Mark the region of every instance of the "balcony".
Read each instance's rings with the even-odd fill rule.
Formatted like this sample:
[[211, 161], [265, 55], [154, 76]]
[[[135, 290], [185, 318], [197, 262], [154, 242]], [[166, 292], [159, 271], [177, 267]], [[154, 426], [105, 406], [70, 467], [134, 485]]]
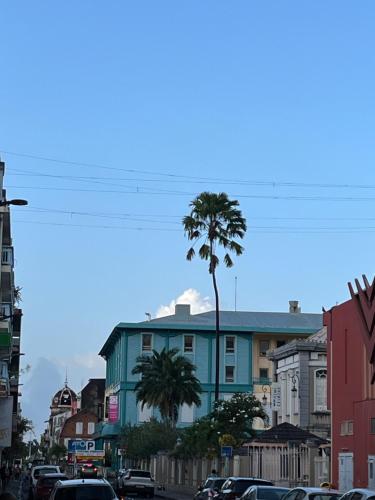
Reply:
[[12, 336], [8, 328], [1, 328], [0, 326], [0, 349], [7, 348], [9, 349], [11, 346], [12, 340]]
[[272, 385], [272, 380], [269, 378], [257, 378], [253, 377], [253, 385]]

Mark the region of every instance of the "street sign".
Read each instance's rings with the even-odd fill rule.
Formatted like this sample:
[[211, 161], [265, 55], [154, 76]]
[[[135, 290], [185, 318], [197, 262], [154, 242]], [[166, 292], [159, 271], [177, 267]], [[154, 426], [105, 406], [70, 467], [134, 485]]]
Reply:
[[95, 449], [95, 441], [93, 440], [79, 440], [75, 439], [77, 440], [69, 440], [68, 443], [68, 452], [70, 452], [77, 451], [75, 452], [84, 451], [94, 451]]
[[229, 446], [222, 446], [221, 449], [221, 457], [225, 457], [229, 458], [232, 457], [233, 451], [233, 447]]

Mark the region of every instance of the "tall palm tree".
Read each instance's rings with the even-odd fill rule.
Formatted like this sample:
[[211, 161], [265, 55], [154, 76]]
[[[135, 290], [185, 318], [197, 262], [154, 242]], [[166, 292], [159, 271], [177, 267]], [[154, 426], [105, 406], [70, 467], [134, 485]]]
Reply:
[[226, 251], [223, 260], [227, 267], [233, 267], [233, 262], [228, 251], [232, 251], [238, 256], [242, 254], [244, 249], [236, 240], [238, 238], [243, 239], [246, 232], [246, 219], [242, 217], [242, 213], [237, 200], [229, 200], [227, 193], [218, 193], [202, 192], [190, 203], [191, 213], [183, 218], [183, 226], [189, 240], [195, 241], [193, 246], [189, 249], [186, 256], [189, 261], [195, 256], [194, 246], [198, 241], [203, 239], [203, 243], [198, 252], [202, 259], [209, 261], [209, 272], [212, 277], [215, 295], [216, 317], [216, 346], [215, 357], [216, 361], [215, 380], [215, 401], [219, 400], [220, 348], [219, 344], [220, 328], [219, 305], [219, 296], [216, 278], [216, 269], [219, 263], [217, 252], [218, 247], [222, 246]]
[[200, 406], [201, 402], [199, 395], [202, 391], [200, 384], [194, 373], [196, 367], [188, 359], [181, 355], [178, 355], [179, 349], [175, 348], [170, 350], [164, 348], [160, 353], [154, 350], [152, 352], [152, 356], [144, 355], [138, 357], [136, 366], [132, 370], [132, 374], [140, 374], [141, 378], [137, 383], [135, 387], [137, 402], [141, 402], [143, 410], [144, 405], [154, 406], [158, 408], [163, 419], [170, 422], [174, 427], [177, 421], [179, 407], [184, 404]]

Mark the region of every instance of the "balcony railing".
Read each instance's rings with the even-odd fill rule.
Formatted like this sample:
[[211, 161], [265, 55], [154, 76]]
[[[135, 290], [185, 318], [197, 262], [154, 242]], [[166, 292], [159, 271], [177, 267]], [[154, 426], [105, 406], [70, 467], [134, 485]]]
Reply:
[[268, 378], [255, 378], [254, 376], [253, 381], [253, 385], [271, 385], [272, 383], [272, 379]]

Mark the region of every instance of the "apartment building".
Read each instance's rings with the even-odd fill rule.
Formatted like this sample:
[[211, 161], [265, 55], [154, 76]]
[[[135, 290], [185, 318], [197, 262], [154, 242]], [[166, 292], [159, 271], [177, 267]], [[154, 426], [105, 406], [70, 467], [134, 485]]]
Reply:
[[[107, 419], [97, 427], [96, 437], [106, 440], [115, 439], [123, 425], [129, 422], [135, 424], [147, 421], [153, 416], [159, 417], [157, 409], [144, 407], [136, 403], [136, 396], [134, 389], [139, 376], [131, 374], [138, 356], [156, 350], [176, 348], [196, 365], [196, 375], [200, 381], [203, 391], [201, 395], [202, 403], [200, 407], [181, 406], [179, 413], [178, 426], [187, 426], [196, 419], [205, 415], [211, 410], [214, 399], [215, 363], [215, 311], [192, 315], [190, 311], [190, 305], [177, 304], [174, 315], [138, 323], [121, 323], [115, 327], [100, 352], [106, 361], [106, 383]], [[285, 313], [269, 312], [220, 311], [221, 332], [220, 337], [220, 398], [227, 399], [237, 392], [252, 392], [263, 401], [264, 390], [270, 395], [272, 363], [266, 356], [267, 351], [293, 339], [306, 337], [320, 330], [322, 326], [322, 315], [302, 313], [294, 308]], [[266, 410], [270, 405], [270, 396], [266, 402]]]
[[12, 432], [16, 431], [19, 412], [19, 376], [21, 329], [22, 310], [16, 307], [17, 291], [14, 280], [14, 253], [11, 234], [10, 209], [6, 197], [6, 192], [3, 186], [5, 164], [0, 161], [0, 236], [1, 258], [0, 283], [0, 413], [1, 417], [0, 452], [5, 448], [11, 446], [12, 438]]

